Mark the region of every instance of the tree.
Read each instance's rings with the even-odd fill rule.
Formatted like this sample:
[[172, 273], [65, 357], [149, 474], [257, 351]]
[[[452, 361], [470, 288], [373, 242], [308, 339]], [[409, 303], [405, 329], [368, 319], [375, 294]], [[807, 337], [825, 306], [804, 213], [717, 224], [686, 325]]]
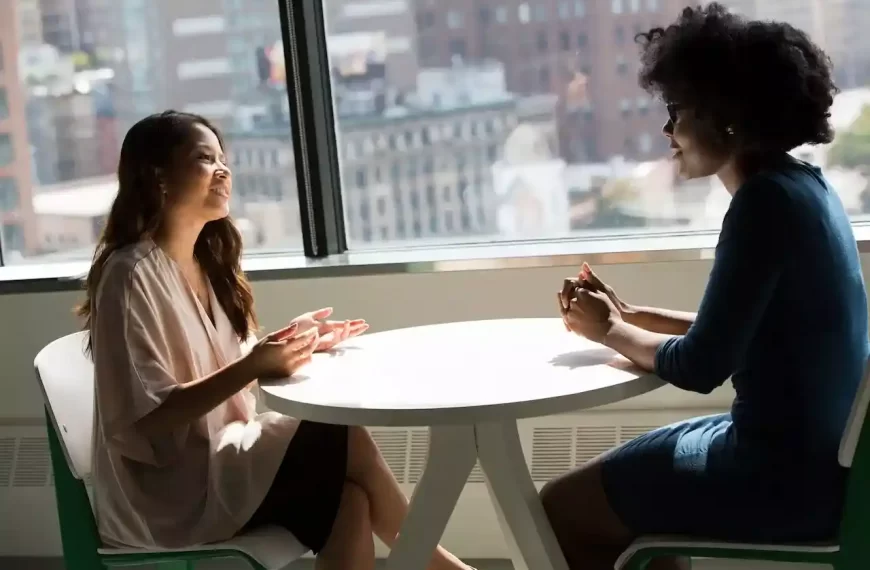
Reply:
[[[828, 157], [828, 164], [858, 171], [866, 178], [870, 178], [870, 105], [865, 105], [855, 122], [846, 130], [837, 134], [835, 139], [829, 150]], [[870, 212], [870, 183], [869, 181], [861, 193], [862, 212]]]
[[828, 153], [828, 165], [857, 170], [866, 176], [870, 174], [870, 105], [865, 105], [856, 121], [845, 131], [838, 133]]

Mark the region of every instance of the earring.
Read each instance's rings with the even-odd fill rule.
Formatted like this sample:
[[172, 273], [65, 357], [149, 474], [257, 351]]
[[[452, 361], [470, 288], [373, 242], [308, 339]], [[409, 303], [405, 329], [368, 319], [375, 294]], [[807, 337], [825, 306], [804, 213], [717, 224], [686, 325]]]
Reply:
[[727, 127], [726, 128], [726, 132], [728, 135], [732, 135], [734, 134], [734, 130], [733, 127], [729, 126]]

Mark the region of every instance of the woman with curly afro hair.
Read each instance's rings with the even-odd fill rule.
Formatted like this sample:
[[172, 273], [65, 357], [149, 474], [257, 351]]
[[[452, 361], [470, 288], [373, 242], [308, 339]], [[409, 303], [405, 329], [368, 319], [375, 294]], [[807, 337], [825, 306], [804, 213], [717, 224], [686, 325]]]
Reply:
[[[624, 301], [585, 264], [577, 280], [569, 280], [558, 298], [563, 318], [569, 329], [613, 349], [680, 389], [707, 394], [731, 378], [736, 394], [731, 413], [689, 420], [650, 432], [549, 483], [542, 491], [543, 504], [571, 568], [610, 569], [619, 553], [639, 534], [669, 534], [747, 542], [788, 542], [832, 539], [836, 536], [843, 501], [846, 471], [837, 464], [838, 447], [869, 353], [866, 291], [850, 221], [837, 195], [818, 168], [793, 158], [788, 152], [801, 145], [827, 143], [833, 138], [829, 111], [836, 93], [829, 58], [802, 32], [785, 23], [745, 20], [714, 3], [684, 10], [673, 24], [638, 36], [642, 51], [641, 86], [665, 101], [670, 117], [663, 129], [682, 177], [717, 176], [733, 198], [723, 224], [709, 281], [698, 314], [638, 307]], [[656, 568], [680, 568], [685, 561], [663, 559]]]

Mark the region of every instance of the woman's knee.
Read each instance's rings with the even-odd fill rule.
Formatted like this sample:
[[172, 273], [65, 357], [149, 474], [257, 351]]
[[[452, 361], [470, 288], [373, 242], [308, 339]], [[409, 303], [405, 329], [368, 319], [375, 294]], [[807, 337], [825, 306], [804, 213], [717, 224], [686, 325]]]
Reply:
[[600, 462], [593, 462], [548, 482], [541, 490], [540, 497], [548, 518], [560, 542], [573, 541], [605, 546], [623, 546], [629, 543], [632, 538], [632, 533], [613, 510], [609, 503], [604, 487]]
[[348, 464], [347, 468], [349, 476], [358, 475], [367, 471], [376, 464], [380, 456], [379, 448], [366, 428], [358, 426], [348, 426]]
[[357, 520], [362, 523], [368, 524], [370, 508], [369, 498], [367, 493], [362, 487], [351, 481], [346, 481], [344, 484], [340, 501], [339, 512], [345, 519], [349, 517]]

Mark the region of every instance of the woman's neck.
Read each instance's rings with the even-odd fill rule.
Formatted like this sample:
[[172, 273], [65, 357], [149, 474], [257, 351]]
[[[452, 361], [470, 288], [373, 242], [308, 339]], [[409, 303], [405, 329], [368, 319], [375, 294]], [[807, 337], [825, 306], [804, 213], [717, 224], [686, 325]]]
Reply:
[[746, 181], [748, 179], [755, 174], [780, 162], [784, 158], [784, 153], [778, 152], [771, 152], [771, 153], [744, 155], [736, 155], [729, 159], [721, 169], [716, 174], [729, 193], [733, 196]]
[[177, 262], [184, 265], [194, 262], [195, 257], [194, 252], [196, 242], [203, 228], [204, 224], [174, 224], [167, 220], [158, 230], [153, 237], [153, 241], [168, 255]]

